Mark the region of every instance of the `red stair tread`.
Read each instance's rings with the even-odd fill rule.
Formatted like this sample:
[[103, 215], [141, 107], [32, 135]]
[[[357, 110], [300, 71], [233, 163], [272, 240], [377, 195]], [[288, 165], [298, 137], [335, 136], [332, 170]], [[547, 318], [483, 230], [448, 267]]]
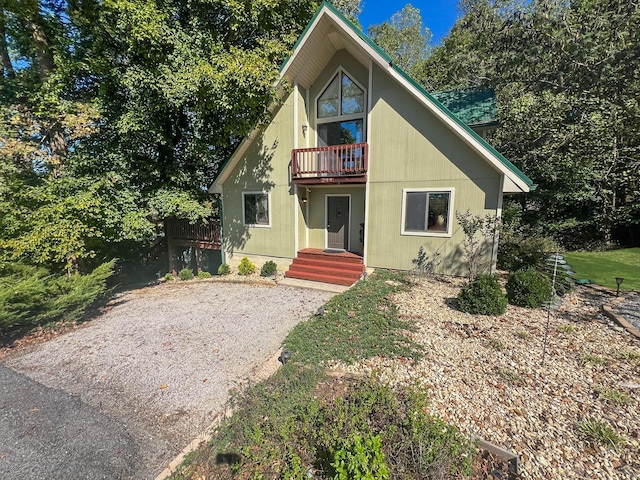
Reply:
[[290, 278], [295, 278], [303, 280], [307, 280], [340, 285], [349, 286], [353, 285], [358, 279], [354, 279], [345, 277], [336, 277], [322, 274], [314, 273], [310, 273], [304, 272], [304, 273], [293, 271], [288, 271], [285, 273], [285, 277]]
[[286, 277], [291, 278], [350, 286], [358, 280], [365, 269], [362, 257], [358, 255], [347, 252], [329, 252], [318, 249], [303, 249], [298, 252], [298, 256], [294, 259], [288, 270], [285, 274]]

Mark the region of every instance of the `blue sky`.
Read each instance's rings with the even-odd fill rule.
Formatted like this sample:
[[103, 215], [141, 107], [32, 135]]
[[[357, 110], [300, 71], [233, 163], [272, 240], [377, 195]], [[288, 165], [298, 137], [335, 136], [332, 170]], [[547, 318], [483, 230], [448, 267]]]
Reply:
[[395, 13], [401, 10], [408, 3], [420, 10], [424, 25], [430, 29], [433, 34], [434, 43], [439, 43], [442, 37], [446, 36], [458, 17], [457, 4], [457, 0], [418, 0], [397, 2], [392, 0], [363, 0], [363, 10], [359, 18], [359, 21], [366, 31], [369, 25], [374, 24], [379, 24], [389, 19]]

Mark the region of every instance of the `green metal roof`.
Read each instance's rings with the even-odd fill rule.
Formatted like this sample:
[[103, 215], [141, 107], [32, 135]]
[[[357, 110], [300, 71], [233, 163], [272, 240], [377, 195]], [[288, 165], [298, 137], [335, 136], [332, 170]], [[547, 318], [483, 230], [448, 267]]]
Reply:
[[490, 88], [481, 88], [470, 87], [466, 88], [432, 93], [433, 98], [435, 98], [462, 121], [470, 127], [489, 126], [497, 124], [498, 118], [497, 106], [495, 96], [495, 92]]

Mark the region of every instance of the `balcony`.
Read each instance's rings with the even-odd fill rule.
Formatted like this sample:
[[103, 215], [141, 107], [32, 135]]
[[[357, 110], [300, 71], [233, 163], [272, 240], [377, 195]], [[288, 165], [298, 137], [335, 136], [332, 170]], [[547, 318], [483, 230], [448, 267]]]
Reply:
[[164, 223], [165, 225], [165, 233], [170, 243], [175, 245], [192, 246], [199, 248], [212, 249], [220, 250], [221, 246], [221, 234], [220, 221], [216, 219], [212, 219], [206, 222], [191, 224], [188, 220], [167, 218]]
[[368, 143], [340, 145], [323, 147], [296, 149], [292, 150], [291, 157], [291, 172], [293, 184], [331, 184], [354, 183], [365, 183], [367, 178], [368, 160]]

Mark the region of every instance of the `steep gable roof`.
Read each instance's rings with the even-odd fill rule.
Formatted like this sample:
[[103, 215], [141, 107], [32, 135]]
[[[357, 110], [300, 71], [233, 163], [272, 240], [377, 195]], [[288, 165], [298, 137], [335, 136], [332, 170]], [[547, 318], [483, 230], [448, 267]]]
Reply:
[[[402, 85], [410, 94], [445, 124], [486, 161], [503, 174], [505, 179], [503, 189], [505, 193], [529, 192], [535, 188], [531, 180], [462, 121], [449, 111], [446, 107], [401, 69], [393, 64], [392, 59], [363, 32], [343, 15], [331, 4], [325, 1], [321, 4], [296, 43], [292, 53], [282, 64], [277, 85], [282, 85], [284, 81], [295, 82], [308, 89], [323, 70], [337, 50], [345, 49], [365, 66], [371, 61]], [[230, 159], [221, 167], [215, 182], [210, 191], [215, 191], [216, 185], [222, 184], [243, 156], [258, 133], [256, 128], [239, 146]]]

